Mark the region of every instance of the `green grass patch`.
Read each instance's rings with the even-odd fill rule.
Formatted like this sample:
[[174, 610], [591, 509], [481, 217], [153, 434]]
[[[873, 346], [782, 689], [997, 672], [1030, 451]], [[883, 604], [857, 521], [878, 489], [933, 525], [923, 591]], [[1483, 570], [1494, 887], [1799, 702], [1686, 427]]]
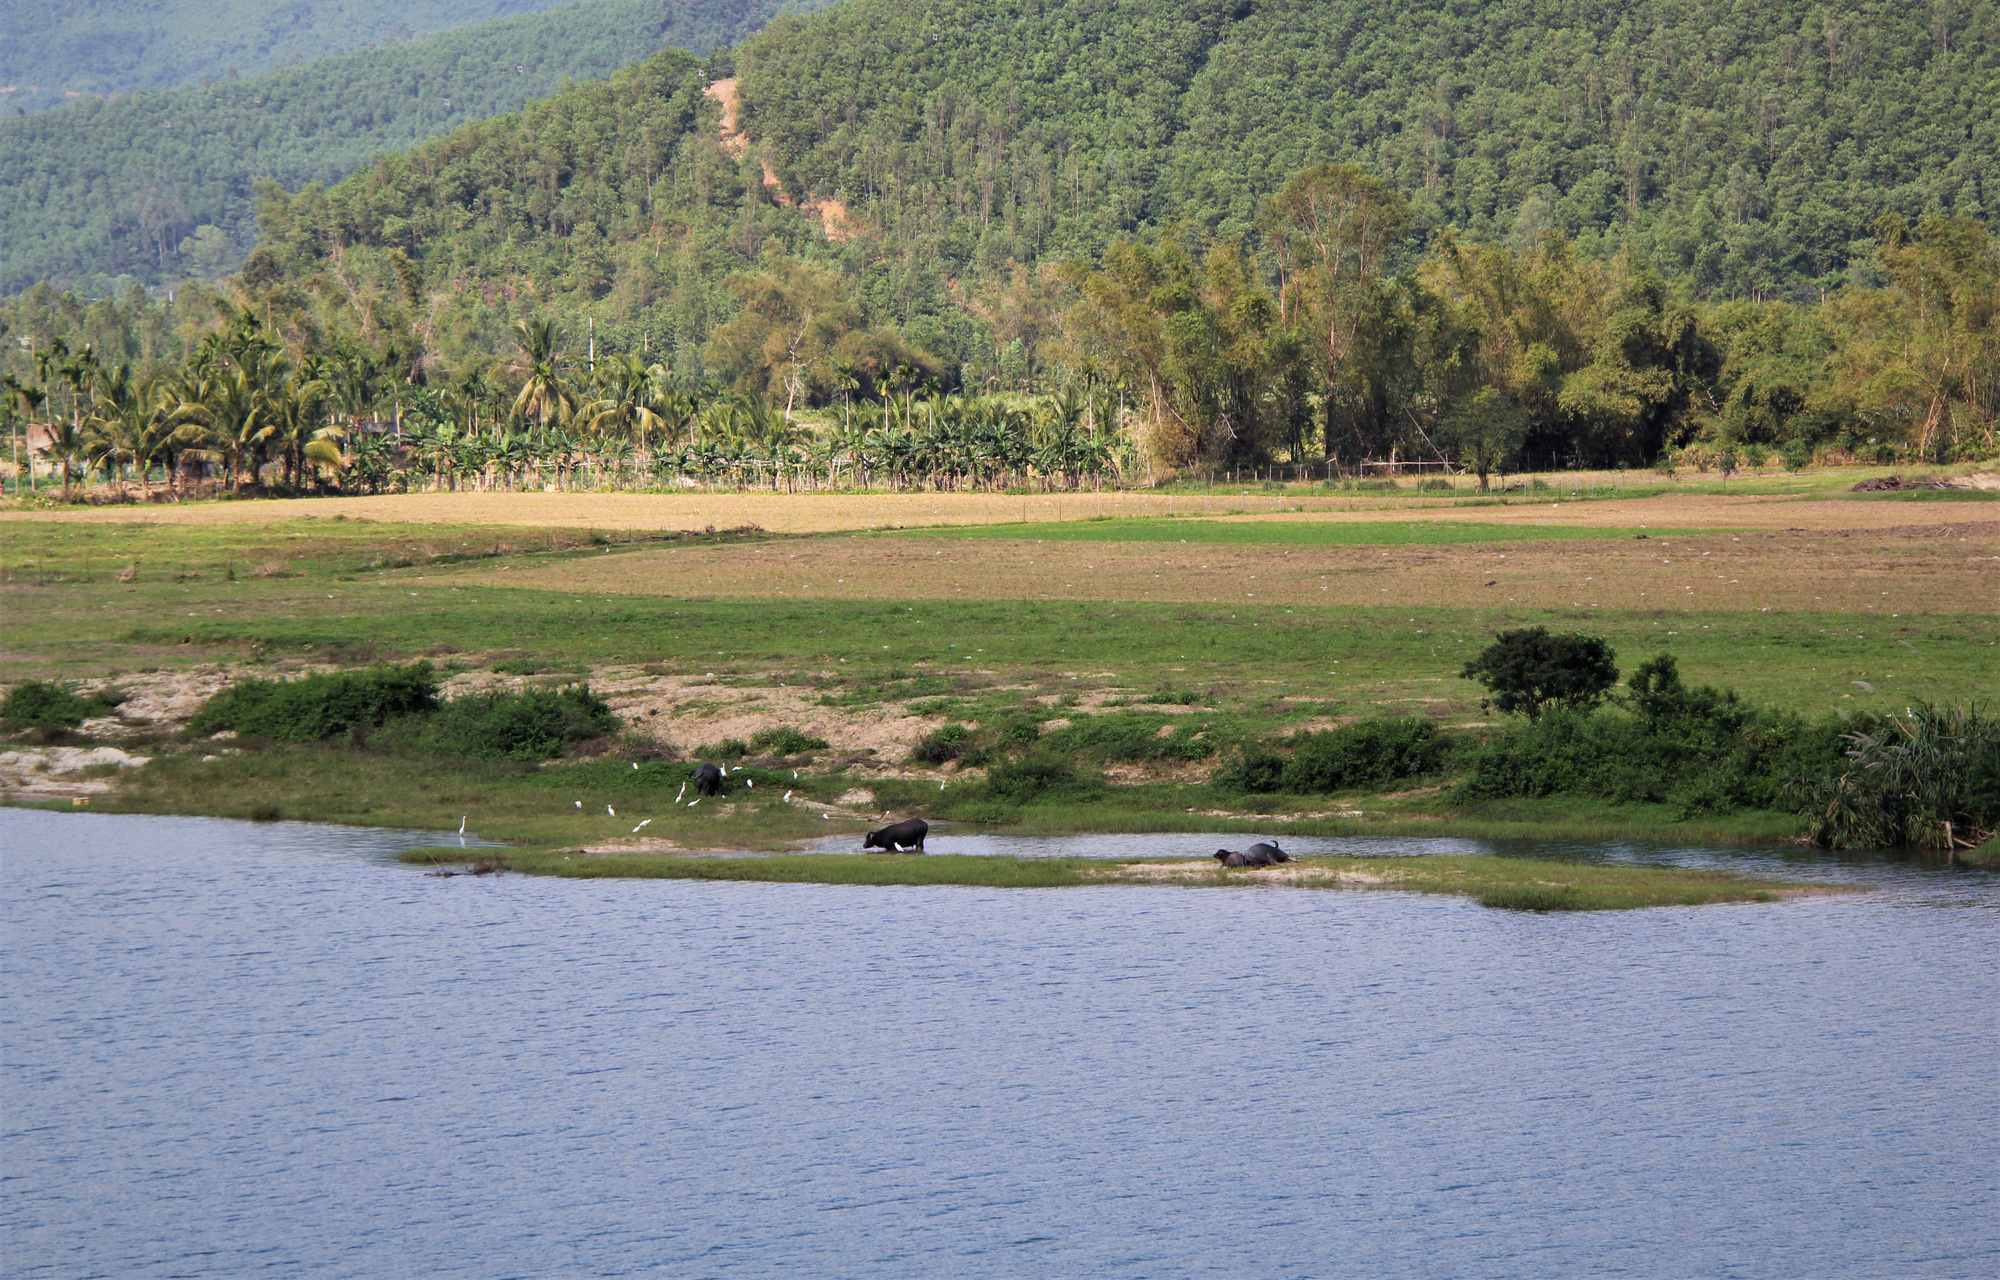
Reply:
[[1664, 867], [1603, 866], [1485, 856], [1376, 858], [1305, 858], [1288, 865], [1282, 878], [1191, 863], [1128, 863], [1086, 859], [1023, 859], [1003, 856], [787, 854], [755, 857], [595, 856], [572, 850], [469, 849], [437, 845], [407, 850], [399, 856], [405, 863], [435, 867], [478, 862], [520, 873], [571, 878], [644, 878], [882, 886], [938, 886], [1004, 888], [1058, 888], [1091, 885], [1160, 886], [1206, 888], [1264, 885], [1314, 889], [1392, 889], [1469, 896], [1490, 907], [1535, 911], [1577, 911], [1769, 901], [1806, 887], [1716, 872]]
[[1229, 521], [1190, 517], [1085, 520], [1072, 522], [941, 527], [882, 533], [874, 536], [1031, 539], [1039, 541], [1207, 543], [1324, 546], [1377, 545], [1426, 545], [1544, 540], [1595, 540], [1629, 538], [1643, 532], [1654, 538], [1724, 532], [1728, 530], [1612, 528], [1499, 524], [1452, 521]]

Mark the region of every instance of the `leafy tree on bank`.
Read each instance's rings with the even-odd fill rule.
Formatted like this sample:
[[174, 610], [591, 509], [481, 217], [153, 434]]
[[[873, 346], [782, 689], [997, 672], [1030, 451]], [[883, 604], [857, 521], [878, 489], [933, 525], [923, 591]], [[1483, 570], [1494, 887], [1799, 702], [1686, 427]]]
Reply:
[[1555, 635], [1540, 626], [1498, 633], [1494, 642], [1461, 668], [1460, 677], [1479, 681], [1492, 695], [1487, 701], [1502, 714], [1519, 714], [1536, 721], [1549, 706], [1580, 712], [1598, 704], [1615, 687], [1618, 677], [1614, 652], [1603, 639], [1579, 634]]

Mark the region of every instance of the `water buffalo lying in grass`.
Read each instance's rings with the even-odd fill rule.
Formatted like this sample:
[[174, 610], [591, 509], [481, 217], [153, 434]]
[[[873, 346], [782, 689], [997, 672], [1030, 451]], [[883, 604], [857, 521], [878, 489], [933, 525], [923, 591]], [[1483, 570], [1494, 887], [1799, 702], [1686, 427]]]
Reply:
[[715, 796], [721, 791], [723, 775], [719, 766], [713, 763], [703, 763], [695, 771], [692, 777], [693, 789], [701, 796]]
[[1291, 861], [1291, 857], [1273, 843], [1259, 843], [1251, 846], [1246, 852], [1219, 850], [1213, 855], [1224, 867], [1268, 866]]
[[922, 853], [929, 823], [919, 818], [911, 818], [867, 834], [864, 841], [864, 849], [880, 849], [899, 852], [911, 851]]

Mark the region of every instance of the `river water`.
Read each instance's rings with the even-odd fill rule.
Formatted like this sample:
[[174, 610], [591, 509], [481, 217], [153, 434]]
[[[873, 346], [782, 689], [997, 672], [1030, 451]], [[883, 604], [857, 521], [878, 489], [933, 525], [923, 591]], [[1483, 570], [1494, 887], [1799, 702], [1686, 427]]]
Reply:
[[[1407, 893], [1125, 887], [1039, 891], [430, 877], [391, 860], [408, 836], [338, 828], [0, 810], [1, 1268], [8, 1276], [796, 1276], [1983, 1277], [2000, 1273], [2000, 1147], [1993, 1087], [2000, 876], [1900, 864], [1749, 859], [1755, 869], [1877, 885], [1866, 894], [1757, 905], [1538, 917]], [[1726, 863], [1745, 854], [1615, 849], [1570, 854]]]

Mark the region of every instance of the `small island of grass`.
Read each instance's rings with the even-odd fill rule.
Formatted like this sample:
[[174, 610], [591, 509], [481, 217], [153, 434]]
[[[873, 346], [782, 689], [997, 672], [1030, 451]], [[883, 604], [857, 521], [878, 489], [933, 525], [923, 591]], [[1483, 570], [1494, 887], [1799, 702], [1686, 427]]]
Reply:
[[945, 886], [999, 888], [1053, 888], [1110, 885], [1335, 889], [1388, 889], [1469, 896], [1492, 908], [1543, 911], [1597, 910], [1767, 901], [1850, 889], [1764, 880], [1724, 872], [1653, 866], [1612, 866], [1491, 856], [1370, 857], [1305, 857], [1275, 868], [1227, 869], [1207, 860], [1029, 859], [1003, 856], [799, 854], [729, 857], [588, 854], [580, 850], [438, 847], [411, 848], [399, 856], [404, 863], [450, 867], [476, 861], [482, 869], [571, 878], [655, 878], [882, 886]]

